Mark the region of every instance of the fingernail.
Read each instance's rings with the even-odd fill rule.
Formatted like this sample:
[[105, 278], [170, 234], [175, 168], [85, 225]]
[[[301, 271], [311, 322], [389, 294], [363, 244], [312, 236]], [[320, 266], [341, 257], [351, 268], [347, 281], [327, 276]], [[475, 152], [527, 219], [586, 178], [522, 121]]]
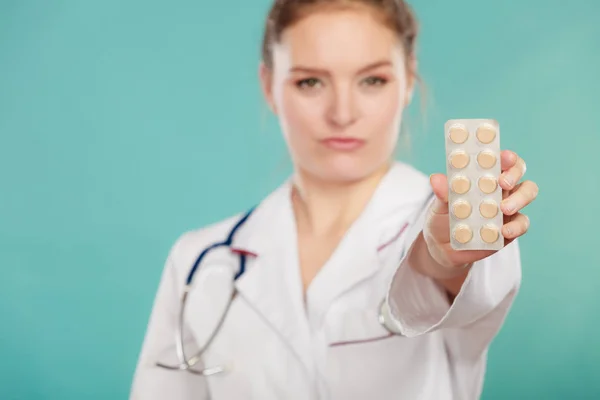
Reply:
[[505, 184], [509, 187], [512, 187], [513, 186], [513, 182], [512, 179], [506, 176], [505, 176], [503, 180], [504, 180]]
[[512, 234], [512, 232], [510, 228], [509, 227], [505, 227], [505, 236], [510, 237]]

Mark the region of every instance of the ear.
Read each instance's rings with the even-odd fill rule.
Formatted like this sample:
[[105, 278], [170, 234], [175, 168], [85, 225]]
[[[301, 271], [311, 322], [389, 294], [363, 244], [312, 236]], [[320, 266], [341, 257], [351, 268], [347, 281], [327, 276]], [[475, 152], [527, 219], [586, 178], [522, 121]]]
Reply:
[[272, 72], [262, 61], [259, 66], [259, 76], [261, 84], [261, 88], [266, 102], [273, 113], [277, 114], [276, 108], [275, 106], [272, 87], [273, 76]]
[[417, 61], [415, 55], [409, 57], [406, 74], [407, 78], [407, 88], [405, 96], [405, 107], [411, 103], [414, 91], [417, 75]]

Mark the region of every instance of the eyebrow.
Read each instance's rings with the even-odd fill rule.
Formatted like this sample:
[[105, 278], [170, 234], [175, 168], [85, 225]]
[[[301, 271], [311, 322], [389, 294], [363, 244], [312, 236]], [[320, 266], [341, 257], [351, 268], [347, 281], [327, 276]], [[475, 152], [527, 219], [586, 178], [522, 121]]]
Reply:
[[[302, 66], [294, 66], [290, 68], [290, 72], [296, 72], [313, 73], [325, 75], [330, 74], [327, 70]], [[359, 75], [373, 69], [385, 66], [390, 66], [393, 64], [388, 60], [382, 60], [370, 64], [362, 68], [358, 72]]]

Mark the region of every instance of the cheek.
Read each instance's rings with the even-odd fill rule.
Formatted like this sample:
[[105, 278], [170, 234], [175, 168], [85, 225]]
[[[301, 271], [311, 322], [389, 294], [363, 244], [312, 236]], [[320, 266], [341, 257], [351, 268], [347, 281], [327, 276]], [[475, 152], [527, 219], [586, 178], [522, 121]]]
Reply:
[[281, 89], [281, 95], [279, 101], [279, 116], [286, 139], [291, 142], [295, 146], [308, 147], [312, 141], [319, 139], [319, 132], [323, 132], [322, 122], [324, 99], [321, 97], [301, 96], [295, 92], [297, 89], [288, 85]]
[[365, 121], [369, 124], [369, 132], [373, 135], [372, 139], [389, 143], [390, 140], [395, 142], [399, 132], [402, 116], [402, 90], [398, 85], [394, 85], [368, 99], [365, 101], [364, 108]]

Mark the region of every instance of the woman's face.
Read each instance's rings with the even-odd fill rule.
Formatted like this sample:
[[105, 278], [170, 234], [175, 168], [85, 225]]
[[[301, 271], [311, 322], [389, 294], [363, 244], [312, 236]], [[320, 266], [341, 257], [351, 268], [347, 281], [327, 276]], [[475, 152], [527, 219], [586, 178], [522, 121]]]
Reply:
[[277, 115], [296, 169], [317, 179], [341, 183], [362, 179], [384, 167], [392, 158], [399, 133], [403, 110], [410, 100], [412, 87], [412, 77], [407, 73], [405, 56], [395, 33], [380, 22], [372, 11], [360, 8], [335, 11], [314, 12], [283, 32], [282, 40], [273, 47], [273, 70], [261, 66], [261, 78], [266, 97], [273, 111]]

